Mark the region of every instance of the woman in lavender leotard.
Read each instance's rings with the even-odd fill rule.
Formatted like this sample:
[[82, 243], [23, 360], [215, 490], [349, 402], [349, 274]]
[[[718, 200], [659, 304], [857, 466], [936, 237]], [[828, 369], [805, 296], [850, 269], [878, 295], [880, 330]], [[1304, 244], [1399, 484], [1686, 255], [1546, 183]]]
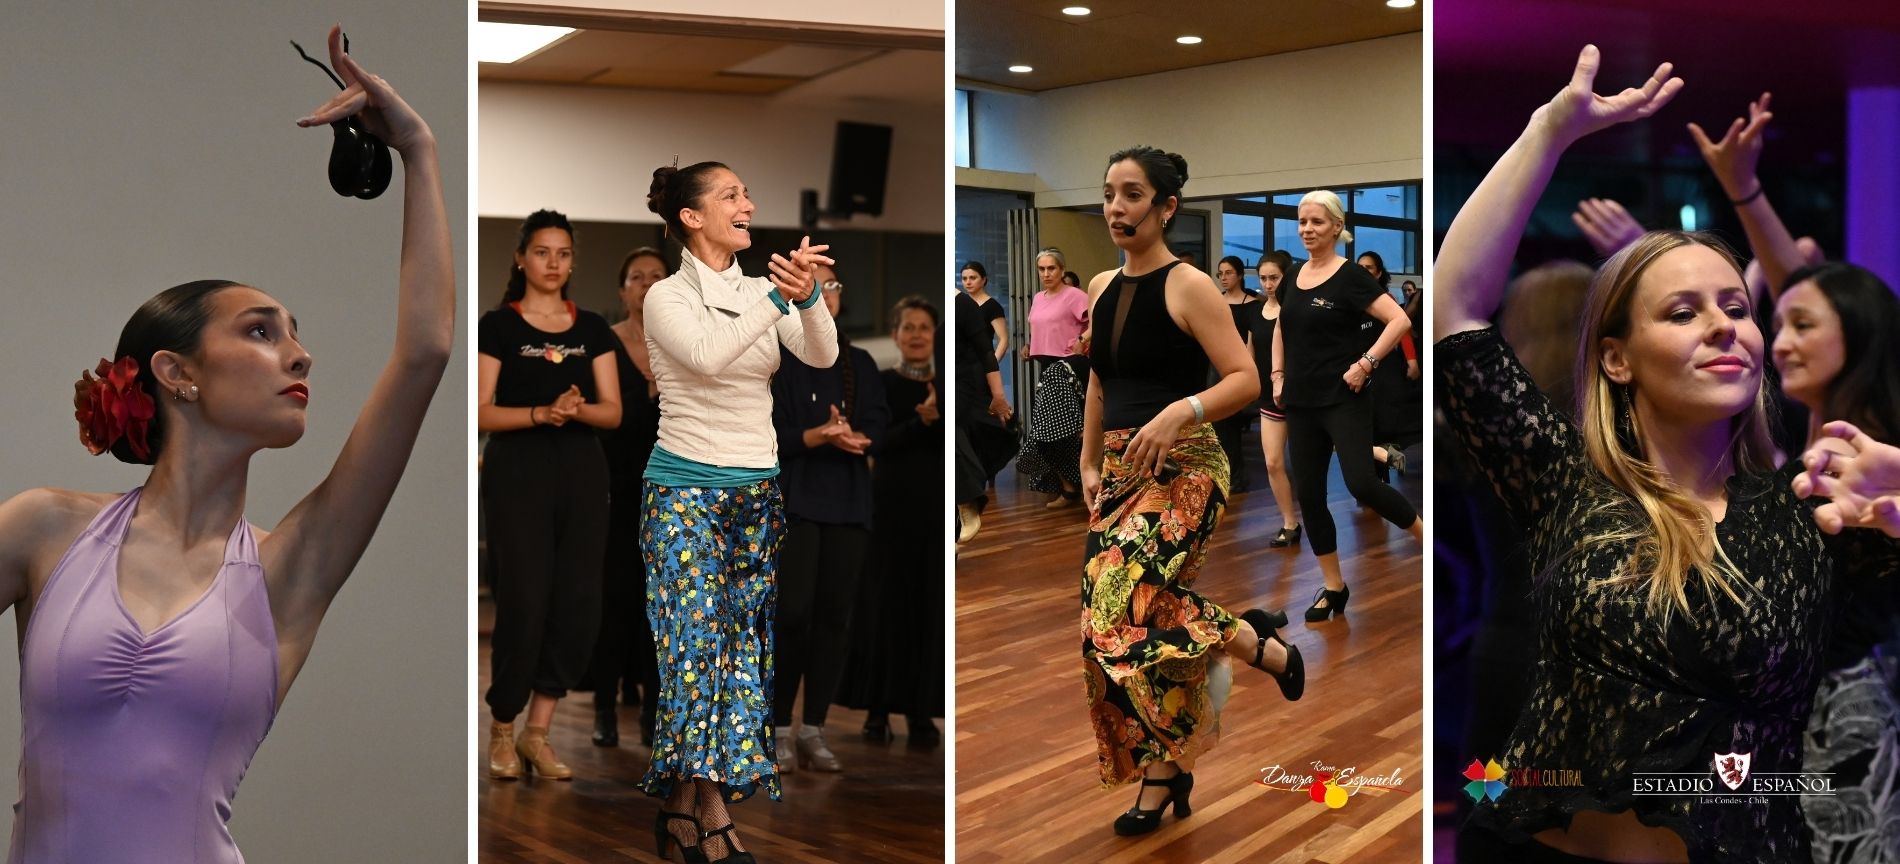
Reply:
[[125, 326], [114, 361], [101, 361], [100, 379], [82, 378], [75, 403], [87, 449], [153, 468], [144, 486], [123, 496], [36, 488], [0, 504], [0, 603], [18, 606], [22, 628], [22, 757], [10, 862], [194, 861], [233, 864], [243, 860], [226, 826], [237, 786], [312, 646], [322, 615], [364, 551], [394, 490], [448, 360], [455, 330], [452, 254], [432, 131], [384, 80], [368, 74], [343, 52], [335, 29], [328, 38], [332, 63], [350, 86], [298, 124], [317, 127], [353, 114], [402, 156], [405, 206], [395, 350], [329, 476], [267, 534], [242, 519], [250, 457], [260, 450], [292, 445], [304, 434], [311, 364], [289, 312], [258, 289], [221, 280], [193, 282], [167, 290], [143, 305]]

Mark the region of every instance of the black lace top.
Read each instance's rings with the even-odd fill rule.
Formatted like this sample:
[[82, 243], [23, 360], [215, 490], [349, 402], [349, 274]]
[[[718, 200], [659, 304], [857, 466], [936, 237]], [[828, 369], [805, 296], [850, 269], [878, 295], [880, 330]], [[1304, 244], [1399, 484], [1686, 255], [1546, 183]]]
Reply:
[[[1798, 795], [1742, 796], [1715, 781], [1713, 794], [1653, 794], [1638, 783], [1661, 774], [1713, 776], [1715, 754], [1751, 754], [1750, 776], [1801, 771], [1801, 736], [1818, 682], [1834, 590], [1830, 550], [1811, 519], [1811, 507], [1788, 490], [1799, 461], [1771, 475], [1738, 475], [1727, 482], [1728, 510], [1717, 526], [1718, 541], [1747, 584], [1735, 586], [1743, 602], [1689, 588], [1690, 616], [1675, 612], [1666, 622], [1647, 611], [1643, 586], [1600, 584], [1628, 558], [1633, 542], [1580, 546], [1580, 542], [1641, 514], [1626, 495], [1608, 484], [1584, 456], [1580, 430], [1540, 392], [1495, 329], [1459, 333], [1438, 343], [1434, 357], [1444, 385], [1446, 421], [1478, 463], [1521, 528], [1535, 575], [1531, 600], [1538, 645], [1532, 692], [1502, 754], [1471, 754], [1481, 761], [1493, 757], [1507, 770], [1577, 772], [1533, 775], [1538, 780], [1573, 781], [1582, 785], [1537, 785], [1523, 780], [1473, 809], [1473, 824], [1513, 840], [1553, 827], [1567, 827], [1575, 811], [1633, 811], [1645, 825], [1670, 827], [1684, 839], [1694, 862], [1796, 862], [1810, 859]], [[1846, 532], [1864, 552], [1849, 564], [1867, 574], [1895, 572], [1895, 544], [1865, 541], [1869, 531]]]

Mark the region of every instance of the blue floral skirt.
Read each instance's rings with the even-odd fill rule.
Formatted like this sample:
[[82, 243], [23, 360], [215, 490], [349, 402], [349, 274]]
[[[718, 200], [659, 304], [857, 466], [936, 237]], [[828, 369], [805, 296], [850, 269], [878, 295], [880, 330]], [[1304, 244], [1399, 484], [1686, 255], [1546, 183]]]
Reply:
[[730, 801], [747, 799], [762, 786], [775, 801], [781, 796], [772, 726], [772, 619], [776, 605], [776, 559], [784, 528], [781, 491], [775, 478], [732, 488], [674, 488], [645, 483], [640, 543], [648, 566], [647, 613], [655, 639], [661, 684], [651, 763], [640, 787], [653, 796], [668, 797], [681, 780], [702, 779], [722, 783]]

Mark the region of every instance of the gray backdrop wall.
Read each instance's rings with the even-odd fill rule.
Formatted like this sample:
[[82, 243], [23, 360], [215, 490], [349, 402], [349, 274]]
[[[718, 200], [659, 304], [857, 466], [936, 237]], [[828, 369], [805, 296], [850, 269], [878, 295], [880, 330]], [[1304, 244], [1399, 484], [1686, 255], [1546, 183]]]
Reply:
[[[0, 1], [0, 370], [0, 496], [41, 485], [124, 491], [143, 482], [145, 469], [86, 454], [76, 438], [71, 383], [113, 348], [122, 325], [139, 303], [168, 286], [201, 277], [253, 283], [291, 308], [315, 361], [308, 433], [297, 447], [263, 453], [253, 462], [247, 515], [267, 529], [326, 474], [392, 346], [402, 178], [375, 202], [340, 198], [324, 179], [331, 132], [296, 128], [294, 121], [336, 91], [324, 74], [298, 59], [288, 39], [320, 54], [328, 24], [341, 19], [362, 65], [390, 80], [430, 122], [439, 140], [458, 263], [466, 259], [466, 5], [458, 0], [276, 4], [213, 0], [161, 4]], [[245, 778], [230, 826], [249, 860], [271, 862], [464, 861], [469, 759], [467, 697], [467, 346], [463, 337], [432, 406], [413, 459], [372, 546], [329, 612], [312, 655]], [[0, 657], [0, 800], [16, 801], [18, 662]], [[0, 643], [15, 644], [15, 616], [0, 619]], [[470, 309], [464, 272], [460, 312]]]

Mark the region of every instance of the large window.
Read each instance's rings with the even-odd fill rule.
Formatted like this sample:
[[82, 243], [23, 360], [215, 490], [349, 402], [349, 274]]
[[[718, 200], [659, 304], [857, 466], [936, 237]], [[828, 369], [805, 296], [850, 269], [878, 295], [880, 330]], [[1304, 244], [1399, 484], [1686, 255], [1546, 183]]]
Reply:
[[954, 93], [955, 120], [954, 141], [954, 163], [956, 167], [968, 168], [972, 166], [971, 153], [971, 91], [956, 89]]
[[[1336, 188], [1346, 209], [1346, 226], [1354, 235], [1354, 241], [1338, 247], [1340, 255], [1353, 258], [1368, 252], [1378, 252], [1391, 273], [1417, 274], [1420, 267], [1420, 186], [1419, 182], [1373, 186]], [[1246, 283], [1249, 291], [1259, 291], [1256, 263], [1267, 250], [1285, 250], [1297, 260], [1307, 257], [1297, 231], [1297, 207], [1304, 190], [1228, 198], [1223, 202], [1221, 255], [1237, 255], [1248, 265]]]

